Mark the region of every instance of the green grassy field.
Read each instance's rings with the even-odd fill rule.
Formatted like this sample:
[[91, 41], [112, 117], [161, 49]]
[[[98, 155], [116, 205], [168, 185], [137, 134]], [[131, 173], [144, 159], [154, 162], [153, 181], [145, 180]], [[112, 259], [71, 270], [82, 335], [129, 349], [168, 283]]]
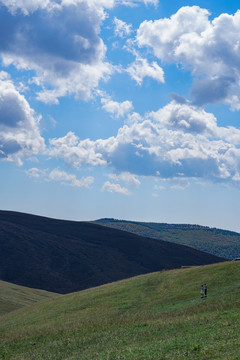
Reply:
[[54, 297], [59, 295], [49, 292], [35, 289], [31, 289], [26, 287], [16, 285], [8, 282], [0, 281], [0, 316], [10, 312], [28, 305]]
[[[240, 262], [230, 262], [207, 266], [166, 271], [145, 275], [80, 292], [61, 296], [14, 311], [0, 318], [0, 359], [26, 360], [30, 359], [57, 360], [65, 359], [78, 360], [144, 360], [183, 359], [218, 359], [231, 360], [240, 359], [240, 342], [239, 338], [240, 318]], [[206, 299], [200, 299], [200, 285], [205, 282], [209, 285], [209, 293]]]

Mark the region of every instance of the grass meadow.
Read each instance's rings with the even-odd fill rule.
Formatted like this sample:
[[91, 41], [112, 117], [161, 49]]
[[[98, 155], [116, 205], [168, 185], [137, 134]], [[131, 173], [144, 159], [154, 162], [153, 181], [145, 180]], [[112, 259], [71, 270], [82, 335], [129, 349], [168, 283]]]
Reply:
[[54, 297], [58, 296], [58, 294], [36, 289], [32, 289], [22, 286], [16, 285], [12, 283], [5, 282], [0, 280], [0, 316], [23, 307]]
[[[63, 359], [74, 360], [143, 360], [212, 359], [235, 360], [240, 359], [240, 342], [239, 338], [240, 320], [240, 262], [227, 262], [213, 265], [166, 271], [149, 274], [71, 294], [54, 297], [48, 300], [33, 304], [11, 312], [0, 317], [0, 359], [8, 360], [59, 360]], [[201, 300], [200, 291], [201, 283], [208, 283], [208, 297]]]

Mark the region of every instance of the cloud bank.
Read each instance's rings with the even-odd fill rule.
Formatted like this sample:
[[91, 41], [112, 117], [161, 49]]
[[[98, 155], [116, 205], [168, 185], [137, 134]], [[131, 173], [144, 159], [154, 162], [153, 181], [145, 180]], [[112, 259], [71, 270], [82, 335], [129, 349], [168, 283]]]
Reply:
[[73, 133], [68, 133], [64, 138], [52, 139], [50, 143], [51, 147], [49, 151], [50, 156], [63, 159], [67, 164], [77, 167], [89, 165], [109, 167], [119, 173], [126, 172], [135, 175], [152, 176], [164, 179], [179, 178], [188, 178], [237, 183], [239, 179], [240, 163], [240, 130], [230, 127], [219, 127], [213, 114], [205, 112], [202, 108], [189, 103], [179, 104], [174, 101], [159, 110], [145, 115], [144, 120], [134, 122], [119, 129], [117, 136], [93, 141], [89, 139], [81, 140]]
[[[124, 67], [118, 67], [118, 74], [127, 74], [140, 86], [146, 77], [150, 77], [160, 83], [165, 83], [163, 65], [174, 63], [192, 74], [191, 102], [180, 96], [172, 94], [173, 101], [156, 111], [147, 113], [143, 116], [134, 111], [133, 101], [115, 101], [103, 91], [99, 90], [100, 81], [106, 81], [117, 69], [106, 60], [106, 46], [101, 37], [101, 27], [107, 15], [106, 11], [116, 6], [135, 6], [141, 3], [148, 5], [158, 5], [156, 0], [58, 0], [28, 1], [0, 0], [1, 8], [0, 16], [1, 28], [0, 56], [5, 67], [13, 65], [17, 69], [29, 74], [29, 88], [37, 89], [37, 98], [46, 103], [57, 103], [59, 98], [68, 95], [74, 95], [77, 99], [88, 100], [93, 96], [100, 96], [102, 108], [113, 117], [125, 119], [125, 123], [114, 136], [99, 140], [81, 139], [71, 130], [63, 137], [50, 138], [47, 150], [39, 129], [40, 118], [34, 113], [26, 99], [5, 72], [0, 72], [0, 158], [10, 161], [15, 161], [20, 164], [22, 158], [45, 152], [52, 158], [62, 159], [65, 163], [76, 168], [84, 166], [98, 166], [106, 168], [112, 173], [112, 177], [103, 186], [103, 191], [116, 192], [128, 195], [128, 190], [117, 182], [139, 185], [138, 176], [147, 176], [165, 179], [174, 179], [176, 186], [183, 188], [189, 179], [201, 179], [239, 184], [240, 178], [240, 130], [233, 127], [218, 126], [216, 117], [203, 109], [204, 104], [223, 102], [230, 105], [233, 110], [240, 110], [240, 47], [239, 43], [240, 21], [240, 10], [233, 15], [223, 14], [211, 20], [209, 11], [196, 6], [183, 7], [169, 18], [143, 22], [138, 29], [135, 42], [130, 39], [128, 46], [133, 48], [131, 53], [136, 59]], [[93, 181], [91, 177], [78, 179], [75, 175], [66, 173], [57, 168], [48, 173], [48, 179], [64, 182], [76, 187], [89, 186]], [[114, 17], [115, 35], [123, 38], [129, 36], [133, 31], [131, 25]], [[36, 177], [42, 175], [40, 171], [32, 169], [31, 174]], [[149, 49], [158, 61], [153, 61], [152, 54], [148, 59]], [[146, 48], [145, 57], [139, 52]], [[134, 47], [137, 43], [138, 51]]]

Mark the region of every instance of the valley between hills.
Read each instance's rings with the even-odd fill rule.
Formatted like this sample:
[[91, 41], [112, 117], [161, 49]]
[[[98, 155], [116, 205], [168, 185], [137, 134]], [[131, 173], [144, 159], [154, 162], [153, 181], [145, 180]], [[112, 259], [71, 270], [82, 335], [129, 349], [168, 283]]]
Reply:
[[[192, 225], [177, 225], [124, 222], [112, 219], [102, 219], [95, 222], [82, 222], [59, 220], [16, 212], [0, 211], [0, 360], [11, 360], [178, 360], [239, 359], [240, 291], [240, 261], [228, 261], [228, 256], [238, 256], [239, 234]], [[201, 299], [200, 288], [206, 282], [208, 286], [208, 296]], [[205, 248], [208, 241], [213, 253], [201, 251], [196, 247]], [[216, 252], [218, 240], [220, 253]], [[233, 250], [234, 242], [236, 246], [235, 254]]]
[[[78, 292], [59, 296], [51, 294], [48, 299], [23, 306], [17, 310], [5, 314], [0, 317], [0, 358], [4, 360], [141, 360], [167, 360], [200, 359], [239, 360], [240, 292], [240, 262], [224, 262], [216, 264], [183, 269], [177, 269], [152, 273]], [[208, 285], [208, 298], [200, 299], [200, 287], [205, 281]], [[0, 283], [0, 291], [4, 288], [11, 287], [11, 284]], [[17, 287], [13, 298], [18, 302]], [[22, 294], [18, 300], [22, 303]], [[29, 294], [35, 290], [29, 289]], [[20, 286], [19, 293], [23, 292]]]

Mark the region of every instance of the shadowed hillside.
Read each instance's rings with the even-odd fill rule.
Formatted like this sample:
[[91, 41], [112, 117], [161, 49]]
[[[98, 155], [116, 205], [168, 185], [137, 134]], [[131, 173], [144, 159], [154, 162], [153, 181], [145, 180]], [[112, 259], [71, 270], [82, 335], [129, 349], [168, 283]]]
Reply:
[[210, 253], [217, 256], [233, 259], [240, 256], [240, 234], [235, 232], [202, 226], [197, 225], [179, 224], [153, 223], [128, 221], [104, 218], [106, 219], [100, 219], [94, 222], [105, 226], [133, 233], [143, 236], [167, 241], [192, 247], [198, 250]]
[[166, 269], [178, 268], [184, 265], [199, 265], [218, 262], [223, 260], [191, 248], [162, 241], [146, 238], [114, 229], [109, 228], [87, 222], [78, 222], [58, 220], [14, 212], [0, 211], [0, 279], [6, 281], [26, 286], [60, 293], [64, 293], [76, 291], [145, 273]]
[[[239, 309], [239, 292], [240, 262], [230, 262], [207, 266], [153, 273], [87, 290], [77, 293], [65, 295], [18, 310], [0, 318], [0, 359], [29, 360], [81, 360], [187, 360], [239, 360], [239, 328], [240, 324]], [[208, 298], [200, 299], [200, 287], [205, 281], [208, 285]]]

